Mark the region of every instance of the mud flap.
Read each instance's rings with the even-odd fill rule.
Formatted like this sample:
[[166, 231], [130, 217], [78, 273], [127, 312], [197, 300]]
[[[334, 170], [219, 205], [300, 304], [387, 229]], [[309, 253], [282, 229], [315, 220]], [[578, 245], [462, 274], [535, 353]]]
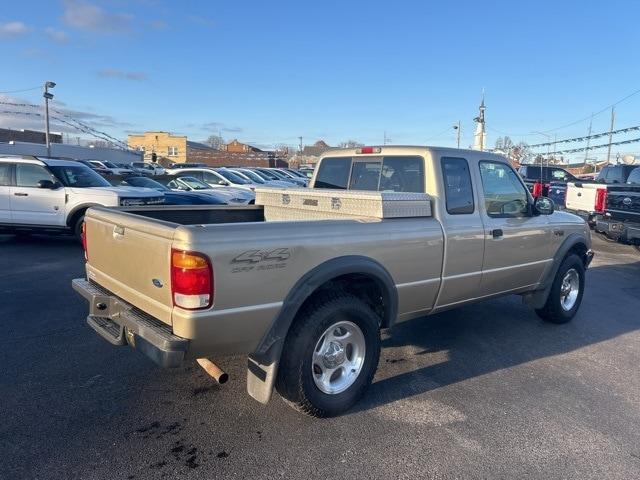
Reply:
[[252, 356], [249, 356], [247, 370], [247, 390], [248, 394], [260, 403], [267, 404], [271, 397], [275, 382], [277, 371], [278, 362], [275, 361], [268, 365], [262, 364]]

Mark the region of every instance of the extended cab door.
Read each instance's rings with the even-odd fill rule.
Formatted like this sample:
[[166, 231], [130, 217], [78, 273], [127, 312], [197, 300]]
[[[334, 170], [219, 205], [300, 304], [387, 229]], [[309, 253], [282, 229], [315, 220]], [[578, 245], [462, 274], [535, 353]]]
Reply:
[[484, 226], [479, 212], [481, 209], [478, 205], [477, 197], [474, 192], [479, 188], [476, 182], [475, 189], [467, 159], [458, 157], [440, 157], [440, 164], [442, 175], [442, 187], [445, 194], [439, 197], [444, 199], [444, 204], [440, 206], [440, 216], [445, 232], [445, 256], [443, 262], [442, 284], [437, 302], [437, 307], [443, 307], [475, 298], [479, 296], [483, 262], [484, 246]]
[[490, 295], [508, 291], [538, 283], [546, 265], [551, 261], [550, 233], [547, 216], [541, 215], [533, 215], [529, 196], [523, 183], [511, 166], [506, 163], [497, 161], [479, 161], [478, 170], [481, 188], [479, 192], [483, 202], [481, 213], [485, 229], [485, 245], [481, 284], [481, 295]]
[[10, 204], [10, 198], [11, 188], [13, 181], [13, 164], [8, 162], [0, 162], [0, 223], [12, 223], [12, 218]]
[[55, 189], [39, 188], [37, 183], [42, 180], [48, 180], [59, 184], [58, 180], [42, 165], [31, 163], [16, 163], [15, 168], [15, 186], [11, 187], [10, 194], [13, 223], [30, 225], [65, 226], [65, 188], [59, 187]]

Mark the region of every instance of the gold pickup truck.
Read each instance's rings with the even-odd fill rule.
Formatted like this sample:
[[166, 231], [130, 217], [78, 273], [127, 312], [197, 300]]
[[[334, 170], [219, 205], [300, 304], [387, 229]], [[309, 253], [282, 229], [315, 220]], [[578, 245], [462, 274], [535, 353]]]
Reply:
[[501, 295], [519, 294], [545, 321], [567, 323], [578, 311], [584, 290], [585, 270], [593, 257], [589, 228], [580, 217], [554, 210], [553, 202], [541, 196], [534, 201], [520, 177], [504, 157], [485, 152], [444, 148], [384, 146], [331, 150], [320, 160], [308, 189], [258, 189], [255, 205], [238, 207], [216, 206], [141, 207], [126, 209], [90, 208], [85, 217], [86, 279], [74, 279], [73, 287], [90, 302], [88, 324], [114, 345], [131, 345], [162, 366], [176, 367], [186, 360], [232, 354], [248, 355], [247, 384], [249, 395], [266, 404], [273, 389], [298, 410], [318, 417], [338, 415], [357, 402], [373, 379], [380, 353], [380, 331], [397, 323]]

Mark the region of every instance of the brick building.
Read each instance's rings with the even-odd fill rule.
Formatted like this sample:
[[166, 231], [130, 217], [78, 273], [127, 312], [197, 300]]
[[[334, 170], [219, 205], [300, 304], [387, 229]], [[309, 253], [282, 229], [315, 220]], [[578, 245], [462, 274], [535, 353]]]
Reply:
[[152, 131], [141, 134], [128, 135], [128, 142], [129, 148], [144, 152], [144, 161], [151, 161], [153, 153], [156, 153], [157, 161], [165, 166], [174, 163], [203, 163], [213, 166], [260, 166], [264, 167], [287, 166], [287, 162], [275, 151], [264, 151], [256, 147], [242, 143], [237, 140], [232, 141], [218, 149], [213, 148], [205, 144], [188, 140], [186, 136], [177, 136], [163, 131]]

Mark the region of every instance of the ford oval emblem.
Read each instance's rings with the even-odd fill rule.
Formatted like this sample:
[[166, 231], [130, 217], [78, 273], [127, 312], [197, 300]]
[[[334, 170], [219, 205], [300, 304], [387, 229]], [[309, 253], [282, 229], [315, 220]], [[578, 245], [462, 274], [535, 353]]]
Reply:
[[152, 281], [153, 285], [158, 288], [162, 288], [163, 286], [163, 284], [161, 280], [154, 278]]
[[623, 199], [623, 204], [626, 206], [630, 206], [632, 203], [632, 199], [629, 197], [627, 197]]

